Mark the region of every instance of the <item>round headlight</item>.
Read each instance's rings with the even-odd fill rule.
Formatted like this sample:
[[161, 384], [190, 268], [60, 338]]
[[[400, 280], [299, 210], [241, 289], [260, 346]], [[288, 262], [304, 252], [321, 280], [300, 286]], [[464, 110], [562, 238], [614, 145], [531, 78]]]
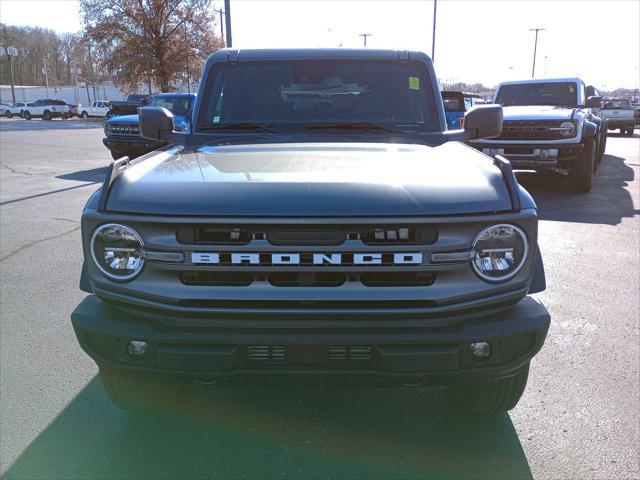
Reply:
[[493, 282], [504, 281], [514, 276], [522, 267], [527, 257], [529, 248], [525, 232], [517, 226], [506, 224], [498, 224], [484, 229], [476, 238], [473, 244], [474, 254], [472, 264], [475, 271], [482, 279]]
[[95, 264], [106, 277], [116, 280], [130, 280], [140, 273], [144, 264], [143, 251], [143, 242], [140, 236], [130, 227], [118, 224], [104, 224], [95, 229], [91, 239], [91, 253]]
[[569, 136], [573, 135], [575, 130], [575, 126], [573, 122], [567, 121], [566, 122], [562, 122], [560, 125], [560, 131], [561, 135], [565, 136]]

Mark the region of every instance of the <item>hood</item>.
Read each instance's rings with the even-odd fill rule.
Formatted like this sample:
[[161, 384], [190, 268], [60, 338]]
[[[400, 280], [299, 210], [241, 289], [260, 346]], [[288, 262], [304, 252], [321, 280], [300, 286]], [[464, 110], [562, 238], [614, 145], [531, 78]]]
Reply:
[[127, 169], [113, 184], [107, 202], [107, 210], [132, 213], [184, 215], [231, 216], [404, 216], [467, 214], [511, 210], [510, 198], [501, 174], [490, 158], [474, 149], [456, 142], [450, 142], [438, 147], [398, 144], [352, 143], [298, 143], [203, 147], [192, 152], [175, 147], [146, 156]]
[[575, 109], [566, 107], [548, 106], [544, 105], [540, 106], [509, 106], [503, 107], [503, 117], [505, 121], [516, 120], [568, 120], [572, 118]]
[[138, 124], [139, 122], [139, 117], [136, 113], [135, 115], [128, 115], [114, 116], [108, 119], [106, 122], [108, 124], [116, 123], [121, 124]]

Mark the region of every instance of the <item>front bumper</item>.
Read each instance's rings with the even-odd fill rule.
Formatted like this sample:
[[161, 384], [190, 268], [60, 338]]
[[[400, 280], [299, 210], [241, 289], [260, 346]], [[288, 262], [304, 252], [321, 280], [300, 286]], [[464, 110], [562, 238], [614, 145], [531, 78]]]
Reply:
[[534, 170], [538, 171], [549, 170], [555, 171], [559, 169], [569, 169], [576, 160], [580, 157], [583, 147], [581, 143], [567, 144], [538, 144], [490, 143], [480, 143], [472, 144], [475, 148], [490, 156], [501, 155], [508, 159], [511, 163], [514, 169], [525, 170]]
[[139, 137], [131, 137], [113, 138], [105, 137], [103, 140], [103, 144], [110, 150], [115, 150], [124, 154], [132, 153], [138, 155], [142, 155], [162, 147], [165, 146], [165, 143], [155, 142]]
[[[449, 383], [474, 377], [497, 378], [507, 377], [528, 362], [542, 347], [550, 322], [550, 317], [543, 305], [528, 296], [514, 305], [483, 317], [449, 327], [402, 329], [343, 329], [311, 330], [298, 328], [293, 320], [288, 328], [222, 329], [181, 327], [144, 317], [135, 308], [111, 306], [92, 294], [83, 300], [71, 315], [73, 327], [82, 347], [98, 364], [117, 368], [169, 374], [187, 379], [215, 379], [253, 376], [266, 377], [280, 374], [309, 376], [358, 377], [369, 380]], [[484, 341], [491, 343], [492, 355], [487, 360], [475, 360], [470, 356], [469, 342]], [[134, 359], [127, 353], [127, 345], [132, 340], [143, 340], [151, 346], [145, 358]]]

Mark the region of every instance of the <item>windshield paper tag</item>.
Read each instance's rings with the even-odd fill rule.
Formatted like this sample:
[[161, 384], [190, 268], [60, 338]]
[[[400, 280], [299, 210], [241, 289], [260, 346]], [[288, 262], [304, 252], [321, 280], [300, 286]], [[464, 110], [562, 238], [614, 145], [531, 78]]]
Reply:
[[420, 77], [410, 76], [409, 79], [409, 88], [412, 90], [418, 90], [420, 89], [419, 78]]

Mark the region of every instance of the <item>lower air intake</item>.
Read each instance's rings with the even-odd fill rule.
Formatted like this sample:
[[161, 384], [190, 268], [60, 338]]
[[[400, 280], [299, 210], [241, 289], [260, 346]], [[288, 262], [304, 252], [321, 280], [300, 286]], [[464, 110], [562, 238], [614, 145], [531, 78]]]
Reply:
[[277, 346], [268, 345], [264, 346], [247, 346], [247, 355], [250, 362], [255, 364], [272, 365], [282, 364], [286, 362], [286, 350], [284, 346]]
[[329, 361], [344, 361], [367, 360], [371, 359], [371, 346], [333, 346], [329, 348]]

